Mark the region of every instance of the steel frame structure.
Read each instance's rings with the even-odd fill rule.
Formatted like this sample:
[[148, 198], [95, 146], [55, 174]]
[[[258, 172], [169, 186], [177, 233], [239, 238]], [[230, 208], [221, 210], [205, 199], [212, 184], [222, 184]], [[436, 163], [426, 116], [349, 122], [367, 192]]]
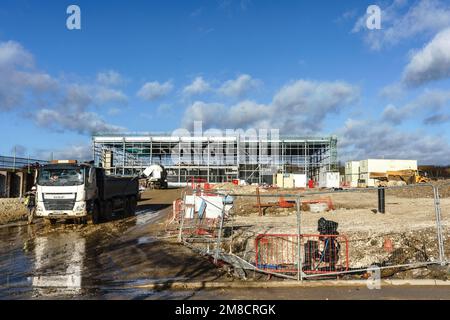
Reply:
[[283, 136], [278, 139], [253, 140], [242, 138], [238, 135], [230, 137], [188, 137], [157, 134], [145, 134], [140, 135], [96, 135], [92, 137], [92, 147], [95, 164], [103, 166], [110, 174], [125, 175], [134, 175], [138, 174], [151, 164], [162, 164], [169, 172], [168, 179], [170, 183], [186, 184], [193, 177], [202, 179], [206, 182], [213, 183], [227, 182], [235, 179], [244, 180], [250, 183], [271, 183], [274, 173], [293, 173], [306, 174], [308, 178], [318, 180], [319, 172], [324, 171], [337, 171], [337, 140], [336, 136], [328, 137], [291, 137]]

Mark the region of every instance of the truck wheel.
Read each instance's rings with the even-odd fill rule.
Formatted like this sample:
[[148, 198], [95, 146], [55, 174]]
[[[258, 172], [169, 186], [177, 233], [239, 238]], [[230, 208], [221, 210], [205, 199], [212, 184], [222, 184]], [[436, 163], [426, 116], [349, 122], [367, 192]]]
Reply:
[[131, 200], [130, 198], [126, 198], [122, 201], [124, 201], [124, 216], [127, 217], [128, 217], [132, 215], [131, 206]]
[[100, 221], [99, 206], [96, 204], [94, 204], [94, 206], [91, 217], [91, 220], [93, 224], [98, 224]]
[[54, 225], [56, 224], [57, 219], [49, 218], [51, 219], [45, 219], [45, 223], [47, 224]]
[[76, 225], [81, 225], [86, 224], [86, 218], [84, 217], [79, 217], [81, 218], [77, 218], [73, 219], [73, 223]]
[[137, 201], [135, 197], [130, 197], [129, 200], [130, 206], [129, 204], [130, 210], [130, 215], [134, 215], [136, 211], [137, 203]]
[[103, 210], [102, 215], [103, 218], [108, 221], [112, 220], [112, 215], [113, 211], [112, 202], [110, 201], [106, 201], [108, 202], [105, 202]]

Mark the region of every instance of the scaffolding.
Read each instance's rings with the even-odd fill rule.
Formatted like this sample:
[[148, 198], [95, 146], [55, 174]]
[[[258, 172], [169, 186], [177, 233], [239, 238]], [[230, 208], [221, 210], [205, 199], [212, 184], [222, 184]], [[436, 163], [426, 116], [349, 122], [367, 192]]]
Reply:
[[119, 136], [103, 135], [95, 135], [92, 139], [94, 160], [96, 164], [102, 166], [109, 174], [122, 175], [139, 175], [147, 167], [153, 164], [159, 164], [164, 166], [168, 172], [168, 183], [184, 185], [194, 178], [210, 183], [220, 183], [235, 180], [244, 180], [248, 183], [272, 183], [273, 175], [277, 173], [290, 174], [304, 174], [309, 178], [317, 180], [320, 172], [338, 171], [337, 156], [337, 140], [336, 136], [328, 137], [289, 137], [283, 136], [276, 139], [246, 139], [239, 136], [215, 137], [211, 136], [205, 137], [175, 136], [168, 134], [147, 134], [143, 135], [123, 135]]

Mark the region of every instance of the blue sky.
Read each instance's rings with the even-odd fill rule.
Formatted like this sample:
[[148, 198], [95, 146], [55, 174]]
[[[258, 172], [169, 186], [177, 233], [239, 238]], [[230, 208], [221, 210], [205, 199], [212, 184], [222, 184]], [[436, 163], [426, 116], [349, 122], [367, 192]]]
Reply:
[[[193, 121], [202, 120], [204, 128], [278, 128], [283, 134], [314, 135], [338, 135], [340, 160], [374, 157], [418, 159], [421, 164], [449, 164], [450, 82], [450, 4], [444, 0], [406, 1], [262, 1], [251, 0], [191, 1], [48, 1], [2, 0], [0, 7], [0, 123], [2, 135], [0, 154], [10, 155], [15, 146], [19, 155], [43, 158], [51, 156], [85, 158], [90, 156], [90, 137], [94, 131], [128, 132], [171, 131], [180, 127], [190, 127]], [[369, 30], [366, 26], [366, 8], [375, 3], [381, 8], [381, 30]], [[67, 7], [76, 3], [81, 9], [81, 30], [66, 29]]]

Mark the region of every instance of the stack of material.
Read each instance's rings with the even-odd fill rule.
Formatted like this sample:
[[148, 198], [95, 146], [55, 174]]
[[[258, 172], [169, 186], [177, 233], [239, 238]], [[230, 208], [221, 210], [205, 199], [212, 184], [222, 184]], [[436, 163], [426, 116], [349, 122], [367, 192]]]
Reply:
[[417, 171], [417, 160], [400, 160], [378, 159], [369, 159], [360, 161], [360, 187], [373, 187], [377, 185], [377, 180], [369, 176], [374, 173], [386, 173], [389, 171], [393, 171], [410, 170]]

